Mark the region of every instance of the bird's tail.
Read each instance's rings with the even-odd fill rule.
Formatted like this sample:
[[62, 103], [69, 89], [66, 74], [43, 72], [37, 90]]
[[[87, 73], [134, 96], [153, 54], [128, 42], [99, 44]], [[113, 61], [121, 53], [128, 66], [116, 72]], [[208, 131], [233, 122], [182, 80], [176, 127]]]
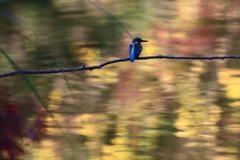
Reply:
[[133, 52], [130, 56], [130, 62], [134, 62], [135, 58], [135, 56]]

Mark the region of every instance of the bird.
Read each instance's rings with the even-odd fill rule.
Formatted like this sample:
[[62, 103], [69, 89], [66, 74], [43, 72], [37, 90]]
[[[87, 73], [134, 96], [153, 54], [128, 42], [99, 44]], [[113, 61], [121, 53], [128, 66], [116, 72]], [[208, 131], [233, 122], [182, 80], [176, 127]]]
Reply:
[[141, 42], [149, 42], [146, 40], [142, 40], [141, 38], [137, 37], [133, 39], [132, 42], [129, 47], [129, 54], [130, 62], [134, 62], [135, 59], [139, 57], [142, 51], [142, 47]]

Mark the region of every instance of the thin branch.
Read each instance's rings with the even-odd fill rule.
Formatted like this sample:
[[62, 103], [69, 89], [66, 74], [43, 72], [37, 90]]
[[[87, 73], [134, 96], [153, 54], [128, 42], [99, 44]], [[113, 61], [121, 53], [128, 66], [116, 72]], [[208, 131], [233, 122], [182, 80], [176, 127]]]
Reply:
[[[19, 69], [21, 70], [5, 73], [0, 74], [0, 78], [8, 76], [12, 76], [19, 73], [20, 72], [24, 74], [44, 74], [55, 73], [68, 72], [77, 71], [88, 70], [101, 69], [102, 67], [107, 65], [110, 64], [118, 62], [129, 61], [129, 58], [121, 58], [123, 59], [118, 59], [107, 61], [98, 65], [94, 66], [87, 67], [83, 65], [80, 67], [73, 68], [59, 69], [41, 70], [25, 70]], [[240, 58], [240, 55], [232, 56], [200, 56], [196, 57], [180, 56], [170, 56], [156, 55], [158, 56], [154, 56], [140, 57], [135, 60], [139, 60], [158, 59], [194, 59], [192, 60], [201, 59], [205, 59], [210, 60], [217, 59], [221, 59], [221, 60], [233, 58], [238, 59]]]

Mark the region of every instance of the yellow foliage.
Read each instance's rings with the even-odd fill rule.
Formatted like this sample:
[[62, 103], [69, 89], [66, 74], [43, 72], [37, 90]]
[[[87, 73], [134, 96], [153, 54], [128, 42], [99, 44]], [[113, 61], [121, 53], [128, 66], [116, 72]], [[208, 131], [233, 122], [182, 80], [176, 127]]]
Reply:
[[112, 70], [107, 68], [106, 66], [104, 69], [96, 70], [94, 70], [90, 72], [88, 72], [89, 76], [92, 76], [86, 80], [89, 82], [96, 82], [101, 83], [99, 82], [106, 83], [116, 83], [118, 80], [117, 76], [118, 74], [117, 72], [113, 72]]
[[[75, 49], [74, 50], [74, 55], [75, 53], [74, 60], [75, 60], [83, 62], [88, 66], [94, 66], [109, 60], [115, 59], [115, 57], [111, 57], [105, 58], [103, 59], [100, 55], [100, 48], [96, 47], [81, 47], [83, 48]], [[114, 72], [114, 68], [118, 67], [118, 65], [111, 64], [113, 65], [109, 66], [105, 66], [104, 69], [95, 70], [87, 72], [86, 73], [90, 77], [86, 80], [89, 82], [96, 83], [115, 83], [118, 81], [117, 74], [118, 76], [117, 72]], [[99, 44], [99, 42], [93, 41], [91, 42], [87, 43], [89, 44]], [[77, 45], [84, 45], [80, 43], [81, 44], [73, 44], [73, 47]]]
[[99, 63], [100, 55], [99, 56], [100, 52], [100, 49], [95, 47], [96, 48], [90, 48], [84, 47], [79, 49], [75, 52], [76, 55], [78, 55], [74, 57], [74, 60], [82, 61], [83, 62], [89, 65], [89, 66], [96, 65]]
[[33, 156], [35, 160], [40, 160], [53, 159], [57, 158], [54, 156], [56, 156], [54, 150], [54, 143], [52, 141], [46, 140], [42, 140], [41, 143], [41, 147], [39, 148], [33, 148], [31, 151]]
[[240, 131], [240, 125], [238, 124], [228, 124], [230, 125], [226, 125], [225, 128], [227, 132], [234, 133], [239, 133]]
[[230, 106], [235, 107], [239, 107], [240, 105], [240, 101], [236, 101], [234, 102], [229, 104]]
[[50, 93], [49, 97], [50, 101], [49, 102], [49, 106], [51, 109], [55, 109], [59, 108], [59, 104], [61, 103], [62, 99], [63, 92], [59, 90], [52, 90]]
[[[175, 5], [177, 8], [178, 13], [177, 14], [178, 18], [177, 16], [175, 23], [173, 24], [178, 27], [181, 26], [185, 27], [183, 28], [195, 27], [195, 23], [197, 18], [198, 13], [197, 15], [198, 10], [195, 8], [198, 8], [199, 2], [198, 0], [190, 0], [192, 1], [186, 0], [177, 0], [177, 3], [179, 3]], [[190, 13], [192, 14], [189, 14]]]
[[149, 56], [158, 55], [159, 53], [158, 54], [159, 49], [158, 46], [157, 48], [155, 44], [158, 42], [154, 39], [148, 39], [149, 42], [143, 43], [142, 42], [143, 50], [141, 54], [141, 56]]
[[[86, 135], [95, 139], [96, 138], [99, 136], [101, 136], [101, 134], [96, 134], [98, 133], [102, 133], [102, 131], [105, 126], [103, 120], [107, 119], [106, 118], [106, 116], [102, 114], [83, 114], [74, 118], [72, 121], [76, 121], [76, 122], [80, 123], [81, 127], [82, 128], [78, 129], [77, 133], [81, 134]], [[100, 123], [95, 123], [95, 121], [99, 122]]]
[[225, 85], [224, 90], [226, 90], [226, 96], [231, 99], [239, 99], [240, 97], [240, 77], [236, 75], [239, 75], [240, 73], [240, 71], [239, 70], [231, 69], [223, 68], [225, 69], [221, 69], [218, 73], [218, 79], [219, 83]]

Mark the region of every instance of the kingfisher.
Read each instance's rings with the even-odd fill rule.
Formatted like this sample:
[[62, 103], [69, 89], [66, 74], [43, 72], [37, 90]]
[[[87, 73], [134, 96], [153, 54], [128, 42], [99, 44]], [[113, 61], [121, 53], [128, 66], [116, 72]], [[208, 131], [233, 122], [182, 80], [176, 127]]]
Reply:
[[134, 62], [135, 59], [139, 57], [142, 51], [142, 47], [141, 42], [149, 42], [146, 40], [142, 40], [141, 38], [137, 37], [133, 39], [132, 42], [129, 47], [129, 52], [130, 62]]

